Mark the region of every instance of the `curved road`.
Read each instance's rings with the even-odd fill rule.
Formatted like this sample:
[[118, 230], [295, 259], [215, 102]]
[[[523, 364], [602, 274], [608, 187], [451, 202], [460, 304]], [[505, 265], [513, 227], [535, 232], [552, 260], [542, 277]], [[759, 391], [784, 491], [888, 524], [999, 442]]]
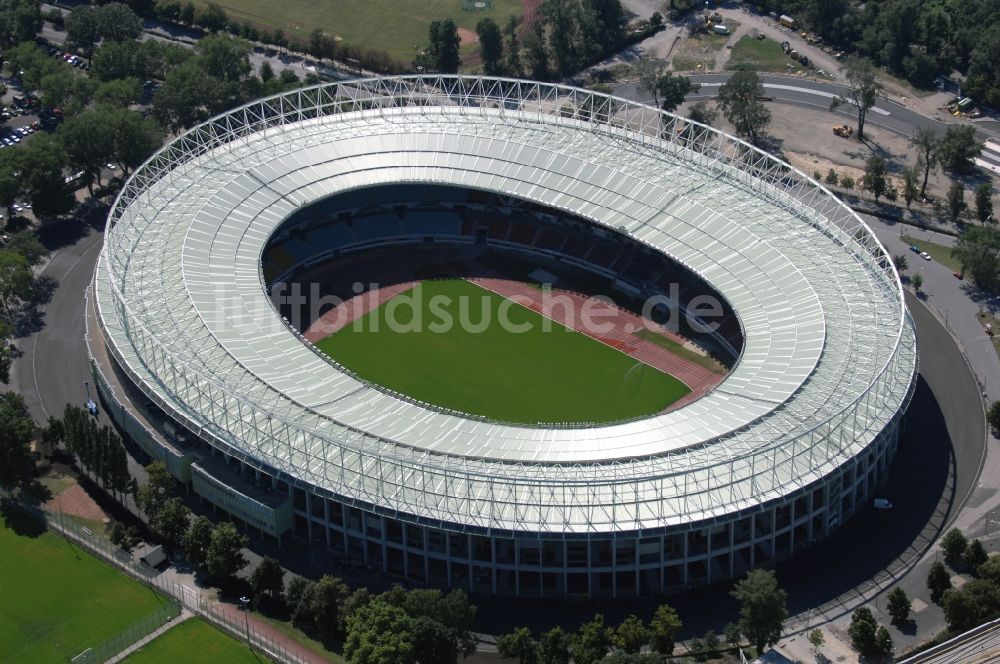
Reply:
[[[846, 94], [847, 88], [839, 84], [795, 77], [775, 75], [760, 75], [767, 98], [777, 102], [828, 110], [833, 97]], [[866, 124], [873, 124], [905, 137], [912, 137], [918, 129], [928, 127], [942, 134], [949, 125], [939, 119], [925, 116], [900, 104], [883, 98], [869, 112], [866, 118]], [[687, 96], [687, 101], [709, 99], [717, 97], [720, 86], [727, 81], [731, 73], [691, 75], [691, 81], [701, 84], [701, 89], [696, 93]], [[633, 81], [614, 86], [614, 94], [630, 99], [651, 103], [647, 93], [639, 89], [639, 84]], [[1000, 132], [995, 129], [996, 123], [974, 123], [977, 138], [981, 143], [989, 140], [1000, 141]], [[843, 106], [834, 112], [849, 120], [857, 118], [852, 106]], [[1000, 167], [1000, 155], [984, 150], [982, 158]]]

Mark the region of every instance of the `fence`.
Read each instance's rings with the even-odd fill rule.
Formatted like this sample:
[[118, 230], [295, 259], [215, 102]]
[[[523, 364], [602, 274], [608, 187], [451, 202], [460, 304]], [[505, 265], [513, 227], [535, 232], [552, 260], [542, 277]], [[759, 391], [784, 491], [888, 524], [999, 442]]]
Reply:
[[[181, 606], [237, 639], [246, 642], [253, 648], [271, 660], [283, 664], [314, 664], [313, 660], [305, 658], [299, 653], [289, 651], [288, 647], [271, 636], [262, 632], [250, 622], [247, 614], [224, 603], [202, 597], [198, 589], [178, 582], [134, 559], [131, 555], [115, 545], [105, 536], [57, 512], [20, 506], [23, 510], [44, 522], [51, 531], [75, 543], [153, 589], [170, 598], [170, 609], [160, 609], [176, 611], [172, 617], [180, 613]], [[93, 655], [81, 654], [71, 661], [86, 664], [104, 662], [167, 622], [166, 613], [156, 612], [149, 617], [149, 622], [138, 621], [122, 632], [91, 649]], [[130, 634], [135, 638], [130, 642], [125, 641]], [[141, 633], [144, 626], [148, 628], [146, 632]]]
[[136, 621], [120, 632], [78, 655], [71, 660], [72, 664], [98, 664], [107, 661], [126, 650], [130, 646], [152, 633], [177, 616], [181, 614], [181, 605], [176, 599], [167, 597], [167, 601], [152, 613]]

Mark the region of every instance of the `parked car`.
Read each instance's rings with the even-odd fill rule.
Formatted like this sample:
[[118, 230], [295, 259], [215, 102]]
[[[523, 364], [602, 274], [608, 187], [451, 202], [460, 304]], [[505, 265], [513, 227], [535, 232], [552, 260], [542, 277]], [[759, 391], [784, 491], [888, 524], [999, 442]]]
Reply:
[[921, 252], [920, 255], [924, 260], [931, 261], [932, 257], [926, 252]]
[[916, 245], [911, 245], [909, 248], [912, 252], [920, 254], [921, 252], [920, 248]]

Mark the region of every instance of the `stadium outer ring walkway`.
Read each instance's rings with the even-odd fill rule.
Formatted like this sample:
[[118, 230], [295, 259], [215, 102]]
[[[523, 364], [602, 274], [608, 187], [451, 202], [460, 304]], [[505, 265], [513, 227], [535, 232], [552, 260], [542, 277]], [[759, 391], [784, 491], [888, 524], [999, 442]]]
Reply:
[[[280, 537], [291, 529], [356, 561], [417, 582], [528, 596], [629, 596], [670, 591], [738, 576], [751, 567], [773, 563], [825, 536], [870, 499], [887, 473], [916, 376], [916, 340], [891, 258], [863, 222], [819, 184], [787, 165], [728, 135], [626, 100], [558, 85], [465, 77], [399, 77], [353, 81], [301, 89], [245, 105], [196, 127], [161, 150], [132, 176], [113, 206], [88, 308], [88, 337], [93, 373], [109, 412], [129, 437], [199, 495], [265, 534]], [[666, 253], [711, 284], [734, 307], [744, 332], [744, 351], [729, 377], [710, 394], [678, 410], [637, 421], [604, 426], [528, 427], [478, 421], [404, 401], [338, 372], [320, 358], [275, 314], [265, 294], [259, 253], [278, 224], [302, 206], [340, 191], [403, 182], [457, 185], [499, 193], [570, 212]]]

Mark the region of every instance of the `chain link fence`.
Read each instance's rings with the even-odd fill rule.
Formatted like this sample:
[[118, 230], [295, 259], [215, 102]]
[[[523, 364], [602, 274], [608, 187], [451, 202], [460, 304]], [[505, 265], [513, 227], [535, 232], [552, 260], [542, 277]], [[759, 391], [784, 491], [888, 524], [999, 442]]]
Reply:
[[185, 608], [238, 640], [245, 641], [254, 649], [272, 661], [281, 664], [313, 664], [324, 660], [304, 658], [300, 653], [292, 652], [272, 635], [265, 634], [249, 621], [248, 614], [224, 603], [203, 597], [198, 589], [178, 582], [137, 560], [128, 552], [113, 544], [107, 537], [60, 513], [21, 505], [21, 509], [45, 523], [49, 530], [78, 545], [167, 597], [170, 601], [160, 609], [107, 640], [70, 660], [75, 663], [86, 664], [105, 662], [175, 617]]
[[180, 615], [181, 611], [181, 604], [175, 598], [166, 598], [166, 602], [152, 613], [136, 621], [118, 633], [71, 659], [72, 664], [98, 664], [106, 662]]

